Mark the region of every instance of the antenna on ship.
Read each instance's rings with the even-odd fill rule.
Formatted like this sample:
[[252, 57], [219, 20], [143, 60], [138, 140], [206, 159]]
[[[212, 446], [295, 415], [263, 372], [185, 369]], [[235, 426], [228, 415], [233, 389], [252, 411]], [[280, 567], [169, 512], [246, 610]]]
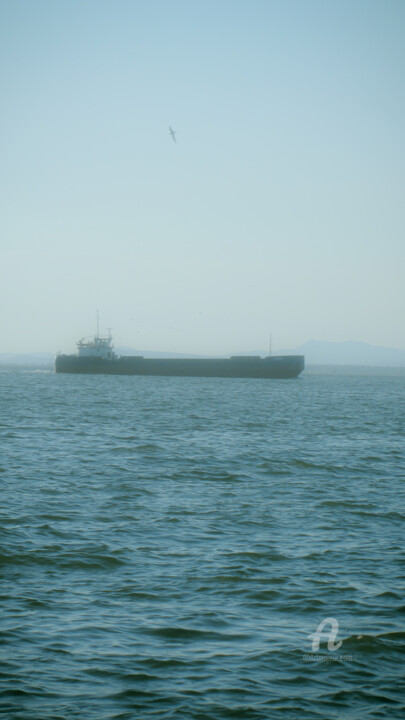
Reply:
[[97, 310], [97, 338], [99, 337], [99, 310]]

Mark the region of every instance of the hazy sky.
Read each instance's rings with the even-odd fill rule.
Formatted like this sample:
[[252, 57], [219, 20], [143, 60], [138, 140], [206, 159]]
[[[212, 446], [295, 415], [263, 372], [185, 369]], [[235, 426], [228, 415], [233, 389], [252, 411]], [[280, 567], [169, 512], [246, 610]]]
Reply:
[[[116, 344], [142, 349], [202, 353], [224, 353], [265, 348], [270, 329], [274, 348], [292, 348], [307, 340], [355, 340], [405, 348], [405, 181], [405, 1], [395, 0], [0, 0], [1, 113], [0, 202], [0, 352], [75, 350], [74, 341], [95, 331], [96, 310], [100, 310], [102, 329], [111, 326]], [[177, 144], [170, 138], [169, 125], [177, 131]]]

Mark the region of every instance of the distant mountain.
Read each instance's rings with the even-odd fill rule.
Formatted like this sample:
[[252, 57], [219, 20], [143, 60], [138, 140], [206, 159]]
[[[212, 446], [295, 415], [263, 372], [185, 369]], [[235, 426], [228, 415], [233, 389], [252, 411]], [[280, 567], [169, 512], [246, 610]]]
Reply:
[[0, 365], [5, 366], [29, 367], [38, 368], [48, 368], [53, 367], [55, 357], [55, 353], [0, 353]]
[[[314, 340], [310, 340], [296, 348], [276, 351], [274, 355], [292, 355], [296, 354], [305, 355], [306, 367], [315, 365], [332, 366], [355, 366], [400, 368], [405, 367], [405, 350], [401, 349], [374, 346], [361, 342], [326, 342]], [[28, 353], [22, 354], [0, 353], [0, 366], [5, 366], [41, 368], [53, 368], [55, 353]], [[167, 352], [137, 350], [130, 347], [117, 347], [115, 352], [119, 355], [139, 355], [149, 358], [169, 357], [174, 358], [215, 357], [211, 355], [201, 355]], [[235, 352], [229, 354], [240, 355], [268, 355], [268, 351], [261, 350], [255, 350], [250, 352]], [[217, 357], [230, 357], [222, 355]]]
[[326, 342], [314, 340], [310, 340], [302, 345], [292, 350], [281, 350], [276, 354], [301, 354], [305, 355], [306, 366], [313, 365], [359, 365], [373, 367], [405, 367], [405, 350], [401, 349], [376, 346], [361, 342]]

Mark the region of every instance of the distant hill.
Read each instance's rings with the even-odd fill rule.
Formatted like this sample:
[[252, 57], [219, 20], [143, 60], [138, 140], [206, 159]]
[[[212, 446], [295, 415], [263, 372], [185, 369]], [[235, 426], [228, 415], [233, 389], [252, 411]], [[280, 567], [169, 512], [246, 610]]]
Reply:
[[314, 340], [310, 340], [302, 345], [292, 350], [281, 350], [276, 354], [301, 354], [305, 355], [306, 366], [313, 365], [344, 365], [378, 367], [405, 367], [405, 350], [401, 349], [376, 346], [361, 342], [325, 342]]
[[53, 367], [55, 358], [55, 353], [23, 353], [19, 354], [15, 353], [0, 353], [0, 365], [3, 366], [27, 368], [31, 368], [49, 369]]
[[[305, 355], [306, 367], [313, 366], [352, 366], [405, 368], [405, 350], [401, 349], [376, 346], [361, 342], [326, 342], [314, 340], [309, 340], [302, 345], [293, 349], [277, 350], [274, 355], [291, 355], [296, 354]], [[28, 367], [44, 369], [53, 368], [55, 353], [28, 353], [22, 354], [0, 353], [0, 366]], [[129, 347], [117, 347], [115, 352], [119, 355], [141, 355], [147, 358], [157, 358], [161, 357], [182, 358], [203, 357], [201, 355], [139, 350]], [[268, 351], [253, 350], [249, 352], [234, 352], [229, 354], [240, 355], [267, 355]], [[213, 357], [213, 355], [204, 355], [204, 357]]]

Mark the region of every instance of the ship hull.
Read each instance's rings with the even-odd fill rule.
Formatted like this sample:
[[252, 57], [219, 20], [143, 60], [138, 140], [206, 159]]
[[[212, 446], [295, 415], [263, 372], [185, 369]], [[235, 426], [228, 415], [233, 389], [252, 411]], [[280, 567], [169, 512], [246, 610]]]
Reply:
[[295, 378], [304, 370], [304, 356], [276, 356], [264, 358], [250, 356], [221, 359], [192, 358], [194, 359], [166, 358], [121, 357], [110, 360], [90, 357], [81, 357], [73, 355], [58, 355], [55, 361], [55, 373], [62, 373], [155, 376], [200, 377], [239, 378]]

